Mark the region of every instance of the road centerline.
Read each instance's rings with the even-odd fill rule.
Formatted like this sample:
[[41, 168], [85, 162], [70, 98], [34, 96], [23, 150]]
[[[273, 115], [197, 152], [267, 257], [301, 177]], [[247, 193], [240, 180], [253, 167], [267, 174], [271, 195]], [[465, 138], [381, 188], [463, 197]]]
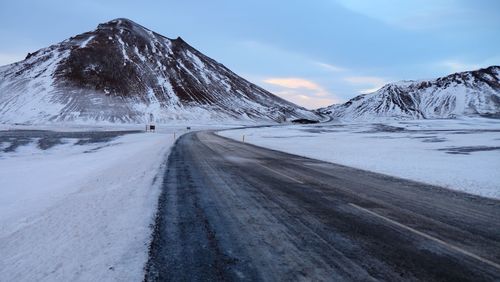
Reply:
[[371, 215], [384, 220], [395, 225], [411, 232], [420, 236], [438, 243], [450, 249], [480, 261], [493, 267], [500, 270], [500, 265], [487, 259], [481, 257], [475, 254], [454, 245], [432, 236], [408, 226], [398, 222], [394, 220], [381, 215], [375, 212], [357, 205], [353, 203], [349, 203], [349, 205], [357, 209], [365, 212]]
[[268, 167], [269, 166], [261, 165], [263, 164], [258, 164], [258, 165], [271, 171], [277, 174], [287, 178], [295, 182], [300, 184], [304, 184], [305, 183], [301, 181], [285, 174], [283, 173]]

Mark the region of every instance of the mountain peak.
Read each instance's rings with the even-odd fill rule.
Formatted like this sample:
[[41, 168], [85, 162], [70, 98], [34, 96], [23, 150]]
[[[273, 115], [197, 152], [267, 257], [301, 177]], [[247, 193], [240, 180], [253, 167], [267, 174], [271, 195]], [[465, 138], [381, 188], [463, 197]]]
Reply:
[[187, 43], [179, 36], [175, 39], [173, 40], [177, 42], [180, 43]]
[[[98, 25], [96, 30], [80, 34], [29, 55], [25, 61], [0, 69], [0, 114], [0, 122], [81, 121], [140, 122], [152, 112], [157, 121], [182, 120], [255, 120], [280, 121], [296, 118], [319, 119], [318, 115], [280, 98], [249, 82], [186, 43], [179, 37], [172, 40], [150, 30], [128, 19], [118, 18]], [[40, 101], [35, 107], [22, 101]]]
[[129, 19], [125, 18], [117, 18], [101, 24], [98, 25], [101, 26], [113, 26], [117, 27], [121, 26], [128, 27], [135, 26], [144, 28], [143, 26]]
[[500, 69], [497, 65], [481, 69], [456, 73], [435, 79], [429, 80], [403, 81], [387, 84], [378, 90], [368, 95], [360, 95], [341, 105], [334, 105], [320, 110], [336, 118], [370, 120], [374, 118], [416, 119], [449, 118], [460, 116], [496, 116], [500, 111]]
[[135, 22], [127, 18], [118, 18], [108, 21], [108, 23], [114, 23], [118, 24], [125, 23], [138, 25], [140, 25]]
[[126, 31], [133, 32], [138, 33], [136, 34], [152, 33], [152, 31], [141, 25], [129, 19], [123, 18], [118, 18], [107, 22], [99, 24], [96, 31], [94, 32], [101, 32], [106, 31], [114, 33], [118, 32], [121, 33], [126, 30]]

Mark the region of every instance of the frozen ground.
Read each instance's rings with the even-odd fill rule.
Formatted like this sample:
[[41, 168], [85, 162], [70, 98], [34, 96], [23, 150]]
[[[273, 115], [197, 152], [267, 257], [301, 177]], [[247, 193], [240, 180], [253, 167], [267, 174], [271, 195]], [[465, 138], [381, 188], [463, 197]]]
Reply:
[[173, 131], [177, 131], [177, 136], [183, 132], [180, 128], [172, 129], [162, 128], [161, 133], [149, 133], [125, 134], [118, 132], [86, 132], [0, 131], [0, 281], [139, 281], [143, 279], [143, 267], [147, 259], [147, 249], [151, 234], [150, 225], [155, 214], [163, 171], [162, 166], [173, 142]]
[[429, 120], [390, 122], [382, 124], [357, 123], [334, 123], [314, 125], [294, 125], [221, 131], [220, 135], [239, 140], [245, 135], [245, 141], [256, 145], [322, 160], [441, 186], [452, 189], [493, 198], [500, 199], [500, 120], [480, 118], [453, 120]]
[[[11, 130], [49, 130], [62, 132], [73, 131], [105, 131], [128, 130], [137, 130], [142, 131], [146, 128], [144, 124], [136, 124], [90, 123], [69, 123], [39, 124], [35, 125], [25, 124], [4, 124], [0, 123], [0, 131]], [[164, 133], [172, 133], [174, 132], [179, 133], [186, 132], [186, 127], [191, 127], [191, 131], [197, 130], [212, 129], [235, 128], [249, 126], [256, 126], [256, 123], [242, 122], [231, 122], [223, 123], [209, 122], [200, 120], [198, 121], [176, 121], [171, 124], [166, 123], [164, 124], [155, 123], [157, 128], [157, 132]]]

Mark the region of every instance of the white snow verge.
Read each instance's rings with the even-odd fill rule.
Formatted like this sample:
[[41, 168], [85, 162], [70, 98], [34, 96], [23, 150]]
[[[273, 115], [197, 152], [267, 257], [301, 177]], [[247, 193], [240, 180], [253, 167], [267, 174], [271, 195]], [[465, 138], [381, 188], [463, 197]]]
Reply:
[[141, 133], [122, 136], [109, 142], [86, 145], [73, 145], [74, 141], [42, 151], [33, 144], [23, 146], [13, 153], [0, 153], [0, 281], [141, 281], [143, 277], [143, 268], [147, 260], [149, 243], [161, 185], [165, 160], [173, 141], [172, 134], [160, 134]]

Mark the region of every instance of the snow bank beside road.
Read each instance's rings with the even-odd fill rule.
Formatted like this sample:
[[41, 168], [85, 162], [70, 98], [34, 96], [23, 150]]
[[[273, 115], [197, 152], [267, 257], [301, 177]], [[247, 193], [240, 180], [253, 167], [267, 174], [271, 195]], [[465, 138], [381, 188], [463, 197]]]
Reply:
[[364, 123], [350, 124], [346, 123], [258, 128], [222, 131], [218, 134], [240, 141], [245, 134], [245, 141], [256, 145], [321, 160], [427, 183], [482, 196], [500, 199], [500, 120], [476, 118], [459, 120], [426, 120], [399, 122], [391, 122], [384, 124], [374, 124]]
[[162, 165], [173, 141], [172, 134], [156, 134], [141, 133], [122, 136], [107, 142], [75, 145], [75, 140], [63, 140], [65, 144], [55, 146], [47, 150], [41, 150], [32, 143], [20, 147], [14, 152], [0, 154], [0, 281], [139, 281], [143, 279], [143, 267], [147, 259], [147, 249], [151, 232], [149, 225], [153, 223], [163, 174]]

